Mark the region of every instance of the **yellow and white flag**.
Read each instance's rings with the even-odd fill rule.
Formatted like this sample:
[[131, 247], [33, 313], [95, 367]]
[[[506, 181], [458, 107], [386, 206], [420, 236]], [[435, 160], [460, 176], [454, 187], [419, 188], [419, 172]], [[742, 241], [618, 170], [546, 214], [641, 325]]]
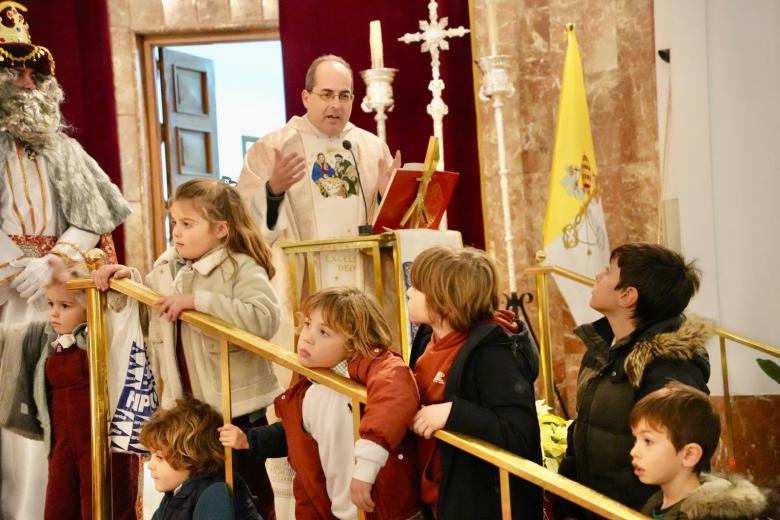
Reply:
[[[566, 37], [568, 41], [563, 73], [552, 162], [551, 177], [547, 209], [543, 232], [547, 265], [556, 265], [592, 278], [607, 266], [609, 261], [609, 248], [601, 200], [601, 181], [595, 158], [581, 60], [573, 25], [566, 26]], [[577, 324], [591, 321], [600, 315], [589, 307], [591, 288], [556, 275], [556, 282], [564, 297]]]

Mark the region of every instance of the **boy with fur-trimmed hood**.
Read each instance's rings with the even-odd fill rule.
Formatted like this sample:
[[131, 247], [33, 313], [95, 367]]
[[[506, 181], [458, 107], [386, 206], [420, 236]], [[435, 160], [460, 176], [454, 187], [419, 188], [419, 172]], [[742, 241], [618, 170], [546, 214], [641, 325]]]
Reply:
[[[605, 315], [600, 320], [579, 327], [574, 331], [583, 341], [587, 349], [582, 361], [578, 378], [577, 417], [569, 429], [567, 452], [560, 467], [561, 474], [635, 509], [640, 509], [658, 488], [641, 483], [632, 472], [629, 452], [634, 444], [628, 416], [635, 403], [644, 396], [664, 386], [668, 380], [676, 380], [708, 393], [707, 382], [711, 373], [705, 344], [712, 334], [713, 324], [682, 314], [699, 286], [699, 273], [692, 263], [686, 263], [682, 256], [662, 246], [648, 243], [629, 243], [612, 250], [609, 266], [597, 276], [590, 303], [591, 307]], [[553, 498], [553, 506], [557, 518], [589, 518], [590, 514], [559, 498]]]
[[651, 497], [641, 511], [645, 514], [657, 520], [751, 520], [758, 517], [766, 506], [766, 500], [758, 488], [749, 481], [736, 475], [719, 476], [702, 473], [717, 448], [720, 434], [720, 418], [706, 394], [678, 382], [670, 382], [665, 387], [642, 398], [633, 408], [630, 418], [632, 432], [636, 440], [631, 455], [635, 475], [645, 484], [660, 486], [661, 490]]

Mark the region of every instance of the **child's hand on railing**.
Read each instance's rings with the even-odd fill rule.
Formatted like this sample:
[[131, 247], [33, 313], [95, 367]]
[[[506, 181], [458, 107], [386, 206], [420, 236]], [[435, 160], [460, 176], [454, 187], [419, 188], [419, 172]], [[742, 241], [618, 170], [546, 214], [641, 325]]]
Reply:
[[248, 439], [245, 433], [239, 428], [231, 424], [226, 424], [218, 429], [220, 443], [224, 446], [239, 450], [249, 449]]
[[128, 278], [131, 276], [131, 269], [125, 266], [117, 264], [112, 264], [108, 265], [104, 265], [94, 272], [92, 274], [92, 281], [99, 290], [104, 291], [109, 290], [109, 282], [111, 278], [117, 279]]
[[159, 311], [163, 317], [172, 322], [176, 320], [183, 311], [195, 309], [195, 305], [194, 294], [177, 294], [158, 299], [153, 303], [160, 305]]
[[372, 484], [353, 478], [350, 487], [352, 502], [361, 510], [368, 513], [372, 513], [374, 510], [375, 504], [371, 497]]
[[424, 406], [416, 413], [413, 422], [412, 429], [416, 434], [428, 439], [437, 431], [443, 429], [446, 424], [452, 408], [452, 402], [447, 402]]

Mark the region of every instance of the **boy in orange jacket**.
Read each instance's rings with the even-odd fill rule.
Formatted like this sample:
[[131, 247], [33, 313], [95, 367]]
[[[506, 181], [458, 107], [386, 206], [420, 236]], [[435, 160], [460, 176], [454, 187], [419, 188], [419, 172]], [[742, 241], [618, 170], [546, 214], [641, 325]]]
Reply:
[[248, 449], [259, 458], [287, 456], [296, 473], [293, 484], [297, 520], [334, 519], [355, 519], [358, 508], [366, 512], [369, 519], [406, 520], [418, 517], [420, 510], [414, 440], [409, 430], [419, 405], [419, 393], [410, 369], [398, 355], [387, 349], [391, 341], [390, 330], [377, 304], [357, 289], [344, 287], [323, 290], [309, 296], [302, 304], [303, 323], [297, 346], [298, 359], [305, 367], [326, 368], [367, 387], [367, 402], [360, 421], [360, 438], [354, 443], [351, 398], [303, 377], [274, 401], [274, 408], [283, 422], [243, 431], [230, 424], [219, 429], [222, 445], [238, 449]]

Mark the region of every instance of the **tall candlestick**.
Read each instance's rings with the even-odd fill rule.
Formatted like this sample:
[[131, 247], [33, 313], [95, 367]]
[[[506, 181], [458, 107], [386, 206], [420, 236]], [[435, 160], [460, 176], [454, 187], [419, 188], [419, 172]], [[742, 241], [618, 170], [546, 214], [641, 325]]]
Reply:
[[369, 23], [370, 31], [370, 41], [371, 67], [374, 69], [379, 69], [384, 68], [383, 57], [383, 48], [381, 30], [381, 25], [379, 20], [374, 20]]
[[497, 22], [494, 0], [487, 0], [488, 39], [490, 47], [490, 54], [493, 56], [498, 55], [497, 48], [498, 43]]

